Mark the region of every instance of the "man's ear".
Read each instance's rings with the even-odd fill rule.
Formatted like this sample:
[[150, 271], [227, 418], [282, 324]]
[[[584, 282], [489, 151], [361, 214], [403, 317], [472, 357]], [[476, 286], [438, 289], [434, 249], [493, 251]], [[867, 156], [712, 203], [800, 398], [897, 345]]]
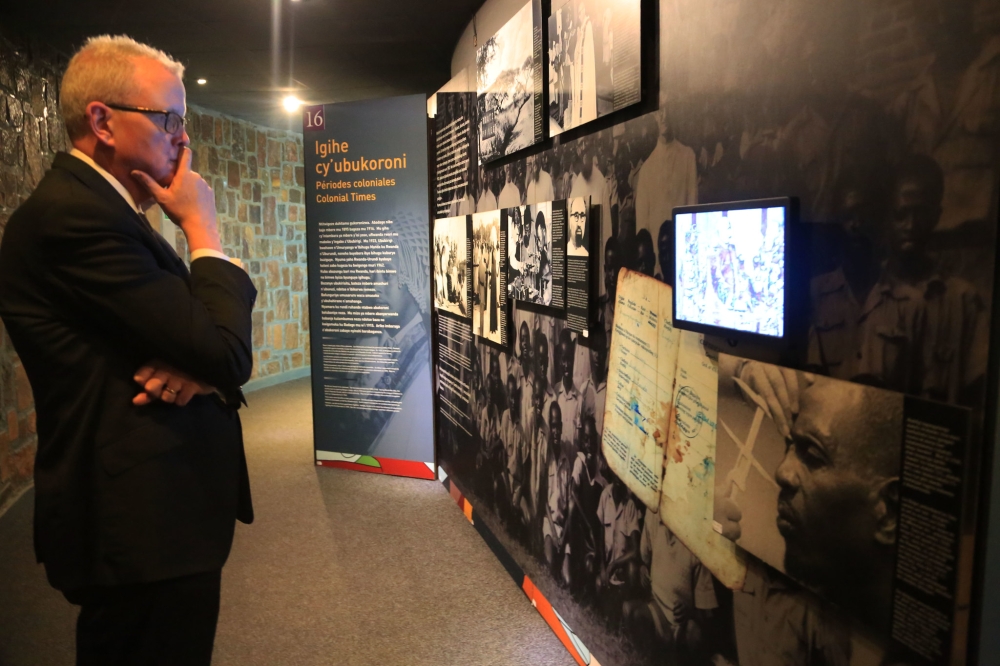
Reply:
[[874, 490], [874, 516], [876, 521], [875, 540], [880, 544], [889, 546], [895, 544], [898, 533], [899, 511], [899, 477], [892, 477], [882, 481]]
[[114, 137], [113, 132], [109, 125], [110, 114], [110, 109], [104, 104], [100, 102], [94, 101], [88, 104], [85, 111], [91, 131], [100, 143], [109, 147], [114, 147]]

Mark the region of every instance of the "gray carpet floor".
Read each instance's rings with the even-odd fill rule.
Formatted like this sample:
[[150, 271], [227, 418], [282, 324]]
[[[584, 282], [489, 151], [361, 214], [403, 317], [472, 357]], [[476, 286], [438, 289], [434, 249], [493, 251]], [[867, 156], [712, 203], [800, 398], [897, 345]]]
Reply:
[[[315, 467], [313, 463], [310, 387], [308, 377], [249, 394], [250, 408], [242, 411], [256, 514], [254, 525], [238, 525], [235, 544], [223, 576], [222, 604], [213, 665], [218, 666], [352, 665], [570, 665], [575, 664], [439, 483]], [[31, 547], [32, 493], [28, 492], [0, 520], [0, 666], [72, 664], [75, 609], [46, 584], [43, 569], [34, 563]]]

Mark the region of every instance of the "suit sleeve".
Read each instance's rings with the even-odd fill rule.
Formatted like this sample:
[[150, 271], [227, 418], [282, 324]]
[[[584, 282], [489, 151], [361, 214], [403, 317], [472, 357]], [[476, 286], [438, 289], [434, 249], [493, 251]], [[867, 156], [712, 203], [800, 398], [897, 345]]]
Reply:
[[71, 212], [56, 209], [46, 221], [43, 256], [58, 290], [70, 298], [69, 306], [107, 335], [112, 342], [130, 347], [149, 359], [159, 358], [219, 389], [234, 389], [249, 379], [252, 370], [251, 313], [257, 291], [244, 271], [226, 260], [208, 257], [192, 262], [190, 282], [159, 266], [152, 252], [143, 241], [145, 232], [131, 219], [109, 219], [107, 211], [96, 205], [77, 204]]

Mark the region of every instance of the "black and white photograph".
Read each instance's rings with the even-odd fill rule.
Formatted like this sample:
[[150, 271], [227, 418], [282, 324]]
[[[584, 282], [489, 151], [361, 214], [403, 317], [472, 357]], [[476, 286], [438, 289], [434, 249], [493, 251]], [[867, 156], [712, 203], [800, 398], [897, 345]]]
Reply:
[[473, 215], [473, 229], [472, 233], [473, 259], [472, 273], [473, 277], [473, 334], [497, 344], [503, 344], [504, 311], [506, 299], [502, 291], [506, 279], [501, 275], [504, 264], [501, 253], [501, 212], [497, 210]]
[[512, 208], [504, 210], [508, 220], [508, 288], [510, 296], [515, 300], [547, 306], [552, 306], [553, 268], [553, 230], [552, 201]]
[[541, 11], [536, 5], [539, 0], [534, 0], [524, 5], [496, 34], [488, 38], [478, 47], [476, 59], [479, 135], [479, 158], [481, 163], [489, 162], [532, 145], [541, 139], [540, 126], [535, 116], [537, 100], [542, 90], [536, 90], [537, 77], [540, 73], [536, 67], [543, 55], [535, 49], [535, 29], [541, 30], [541, 26], [535, 26], [535, 18]]
[[567, 200], [567, 220], [568, 224], [567, 251], [567, 256], [585, 257], [589, 256], [589, 239], [587, 199], [582, 197], [578, 197]]
[[468, 221], [467, 216], [453, 217], [434, 220], [434, 303], [436, 309], [450, 312], [465, 317], [470, 316], [469, 301], [467, 237]]
[[[732, 646], [726, 637], [727, 621], [719, 612], [725, 603], [710, 572], [664, 524], [657, 513], [644, 507], [608, 467], [600, 449], [606, 393], [608, 346], [602, 331], [596, 331], [587, 344], [560, 319], [514, 308], [510, 353], [480, 344], [473, 350], [469, 405], [472, 430], [459, 447], [442, 450], [442, 464], [476, 510], [476, 514], [579, 636], [587, 636], [587, 647], [609, 663], [638, 665], [732, 663], [724, 660]], [[790, 609], [801, 603], [792, 596], [785, 602]]]
[[[503, 525], [484, 470], [458, 464], [452, 476], [502, 543], [582, 641], [604, 665], [653, 663], [805, 666], [819, 664], [909, 665], [916, 662], [886, 651], [884, 561], [893, 541], [890, 529], [879, 532], [880, 547], [856, 569], [860, 580], [878, 583], [832, 587], [842, 572], [829, 564], [859, 558], [858, 541], [837, 531], [851, 525], [832, 520], [829, 534], [818, 538], [836, 559], [804, 550], [794, 528], [783, 535], [777, 523], [782, 485], [819, 488], [845, 471], [837, 455], [808, 469], [795, 447], [774, 432], [780, 420], [789, 432], [832, 386], [851, 404], [859, 396], [893, 396], [876, 421], [863, 421], [872, 412], [857, 406], [847, 451], [873, 436], [904, 395], [983, 411], [994, 282], [998, 156], [997, 52], [1000, 47], [999, 0], [904, 2], [907, 13], [888, 15], [881, 3], [727, 2], [724, 14], [698, 0], [664, 0], [659, 3], [660, 91], [656, 111], [511, 162], [524, 203], [590, 196], [592, 217], [586, 222], [596, 279], [586, 307], [597, 316], [576, 349], [589, 349], [613, 332], [618, 271], [622, 266], [673, 283], [672, 210], [677, 206], [788, 195], [799, 198], [801, 224], [811, 232], [809, 334], [796, 375], [802, 397], [796, 409], [769, 408], [759, 424], [752, 460], [746, 456], [746, 490], [723, 491], [740, 510], [720, 513], [762, 557], [747, 556], [752, 565], [743, 591], [727, 592], [713, 579], [717, 607], [698, 593], [676, 623], [651, 600], [670, 598], [644, 585], [641, 534], [654, 522], [641, 512], [638, 542], [620, 569], [640, 571], [627, 613], [600, 593], [567, 593], [557, 537], [546, 560], [543, 533], [527, 547]], [[726, 427], [745, 444], [757, 412], [750, 393], [737, 388], [734, 374], [767, 403], [772, 400], [751, 375], [764, 365], [747, 363], [720, 385], [719, 451], [729, 450], [715, 475], [720, 487], [737, 463], [738, 450]], [[500, 387], [520, 349], [520, 323], [528, 323], [528, 338], [542, 333], [548, 345], [549, 387], [555, 386], [556, 343], [568, 322], [556, 315], [521, 311], [515, 302], [511, 355], [499, 354], [493, 384]], [[900, 475], [859, 453], [850, 455], [852, 484], [872, 485], [875, 474]], [[689, 581], [698, 561], [659, 565], [658, 548], [649, 561], [673, 580]], [[507, 178], [497, 171], [497, 182], [477, 196], [495, 202]], [[480, 342], [476, 356], [483, 379], [489, 374], [489, 350]], [[768, 497], [766, 515], [746, 503], [754, 492]], [[900, 430], [897, 426], [886, 441], [898, 465]], [[802, 489], [788, 503], [794, 515], [811, 516], [813, 507], [798, 509]], [[671, 647], [655, 642], [672, 631], [685, 637]], [[870, 646], [863, 651], [852, 632], [860, 625]], [[786, 467], [809, 475], [779, 474], [789, 447]], [[883, 60], [883, 48], [898, 54], [898, 63]], [[578, 547], [570, 546], [570, 581]], [[567, 248], [574, 234], [567, 219]], [[498, 455], [494, 475], [504, 474]], [[679, 543], [667, 530], [667, 544]]]
[[886, 629], [890, 618], [898, 523], [904, 411], [903, 394], [721, 354], [720, 360], [714, 528], [750, 553], [868, 623]]
[[549, 132], [552, 137], [641, 100], [640, 0], [554, 0], [548, 23]]
[[436, 94], [435, 137], [435, 218], [443, 218], [475, 213], [478, 169], [478, 146], [475, 137], [476, 124], [475, 119], [476, 97], [474, 93], [447, 92]]

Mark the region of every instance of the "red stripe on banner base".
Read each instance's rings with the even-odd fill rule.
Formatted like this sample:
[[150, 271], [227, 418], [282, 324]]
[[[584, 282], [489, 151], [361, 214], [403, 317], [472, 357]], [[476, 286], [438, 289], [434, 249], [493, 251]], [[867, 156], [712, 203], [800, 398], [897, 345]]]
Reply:
[[343, 461], [317, 460], [317, 464], [322, 466], [346, 469], [356, 471], [379, 474], [383, 473], [382, 469], [376, 467]]
[[433, 472], [422, 462], [404, 461], [386, 458], [376, 458], [382, 467], [376, 467], [344, 461], [316, 460], [317, 464], [322, 466], [346, 469], [363, 472], [379, 474], [385, 474], [411, 478], [431, 480], [435, 479]]
[[535, 586], [528, 576], [525, 576], [522, 589], [536, 609], [559, 639], [570, 654], [580, 666], [588, 665], [578, 653], [572, 641], [565, 631], [563, 626], [549, 602]]
[[394, 459], [375, 457], [382, 466], [383, 473], [398, 476], [431, 480], [435, 480], [434, 472], [423, 462], [406, 461]]

